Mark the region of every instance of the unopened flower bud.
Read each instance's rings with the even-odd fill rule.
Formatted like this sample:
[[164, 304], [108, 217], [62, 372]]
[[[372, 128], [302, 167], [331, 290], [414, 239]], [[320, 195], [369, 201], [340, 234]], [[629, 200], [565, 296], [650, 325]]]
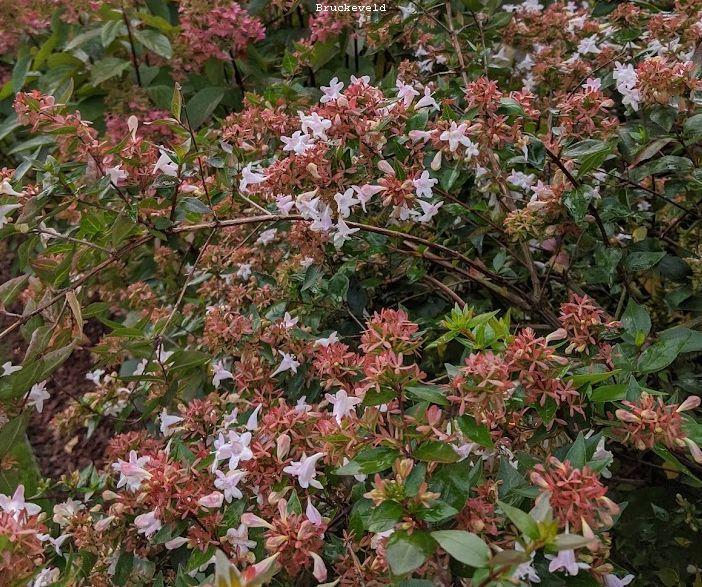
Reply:
[[385, 160], [380, 160], [377, 165], [380, 170], [389, 175], [395, 175], [395, 171], [391, 165]]
[[244, 513], [241, 517], [241, 523], [250, 528], [254, 527], [262, 527], [272, 529], [273, 527], [272, 525], [254, 514], [250, 513]]
[[437, 171], [441, 168], [442, 164], [442, 152], [438, 151], [432, 160], [430, 166], [433, 171]]
[[620, 420], [624, 422], [631, 423], [637, 423], [641, 420], [634, 414], [626, 410], [622, 409], [618, 409], [615, 413], [616, 417]]
[[685, 438], [685, 443], [688, 447], [692, 456], [696, 463], [702, 464], [702, 451], [698, 445], [694, 441], [689, 438]]
[[219, 491], [215, 491], [211, 493], [202, 497], [198, 500], [198, 504], [206, 508], [211, 508], [215, 509], [221, 507], [224, 499], [224, 495]]
[[176, 537], [164, 543], [165, 548], [168, 550], [174, 550], [185, 544], [189, 542], [189, 539], [185, 537]]
[[279, 549], [288, 539], [288, 537], [284, 535], [278, 535], [269, 538], [265, 541], [266, 549], [270, 551], [275, 551]]
[[115, 516], [111, 515], [95, 522], [93, 526], [96, 532], [101, 532], [107, 529], [115, 518]]
[[700, 406], [701, 400], [699, 396], [690, 396], [682, 402], [679, 406], [676, 411], [681, 412], [690, 410], [698, 408]]
[[307, 171], [316, 179], [321, 179], [321, 177], [318, 171], [317, 165], [313, 163], [309, 163], [306, 167]]
[[396, 475], [399, 480], [403, 480], [407, 478], [411, 472], [414, 466], [414, 460], [406, 458], [408, 459], [401, 459], [400, 461], [396, 461], [395, 467]]
[[288, 453], [291, 445], [291, 439], [289, 435], [283, 434], [277, 438], [276, 443], [276, 453], [277, 457], [280, 461], [284, 460]]

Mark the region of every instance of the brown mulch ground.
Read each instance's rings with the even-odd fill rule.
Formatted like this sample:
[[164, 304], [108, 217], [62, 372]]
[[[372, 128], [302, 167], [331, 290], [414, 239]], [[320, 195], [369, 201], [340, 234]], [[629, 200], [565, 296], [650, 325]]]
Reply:
[[[27, 431], [28, 437], [32, 446], [42, 474], [55, 479], [66, 473], [82, 469], [92, 462], [101, 467], [104, 463], [103, 454], [106, 446], [113, 433], [109, 422], [103, 421], [88, 439], [84, 430], [80, 430], [76, 438], [67, 439], [59, 437], [50, 424], [53, 417], [67, 406], [71, 400], [69, 396], [79, 397], [94, 388], [94, 384], [85, 379], [85, 373], [92, 370], [93, 362], [88, 349], [78, 349], [51, 375], [47, 388], [52, 397], [44, 403], [44, 408], [41, 414], [33, 412]], [[0, 354], [1, 362], [10, 360], [15, 364], [21, 363], [27, 345], [19, 331], [15, 331], [4, 340], [0, 341]], [[0, 283], [4, 282], [12, 276], [11, 267], [13, 258], [10, 252], [0, 250]], [[88, 323], [85, 327], [85, 332], [93, 344], [101, 334], [100, 324]], [[0, 329], [10, 325], [14, 319], [0, 314]], [[21, 307], [7, 309], [19, 313]], [[61, 392], [67, 389], [69, 393]]]

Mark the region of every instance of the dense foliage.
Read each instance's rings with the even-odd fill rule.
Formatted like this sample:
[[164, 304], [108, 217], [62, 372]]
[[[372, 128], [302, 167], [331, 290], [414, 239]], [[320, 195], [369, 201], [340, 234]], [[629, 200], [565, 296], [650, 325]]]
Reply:
[[[3, 0], [0, 15], [0, 246], [8, 276], [0, 286], [0, 584], [5, 585], [399, 585], [542, 586], [702, 585], [702, 443], [701, 384], [702, 240], [702, 1], [501, 4], [498, 0], [456, 0], [350, 5], [292, 1], [178, 0]], [[75, 435], [107, 430], [112, 438], [95, 465], [61, 476], [38, 469], [25, 429], [55, 394], [71, 398], [50, 422], [69, 448]], [[77, 349], [91, 350], [93, 391], [81, 395], [51, 379]]]

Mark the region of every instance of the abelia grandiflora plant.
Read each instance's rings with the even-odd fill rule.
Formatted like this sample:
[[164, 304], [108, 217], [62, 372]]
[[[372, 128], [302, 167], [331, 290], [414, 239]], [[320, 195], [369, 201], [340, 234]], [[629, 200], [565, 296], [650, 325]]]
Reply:
[[[603, 7], [530, 1], [515, 5], [409, 3], [382, 13], [309, 12], [277, 1], [256, 7], [221, 1], [66, 7], [66, 18], [32, 18], [0, 45], [5, 53], [47, 31], [42, 48], [20, 47], [14, 72], [1, 93], [16, 114], [0, 133], [12, 145], [0, 174], [0, 230], [16, 276], [0, 286], [4, 337], [16, 337], [23, 355], [1, 363], [0, 466], [13, 482], [0, 496], [1, 574], [9, 584], [137, 584], [216, 585], [395, 584], [411, 578], [438, 585], [579, 584], [625, 585], [650, 570], [634, 564], [617, 549], [627, 539], [616, 532], [632, 485], [660, 483], [638, 471], [648, 467], [697, 488], [702, 461], [697, 368], [687, 359], [702, 349], [694, 318], [700, 301], [698, 144], [702, 136], [697, 111], [700, 6], [679, 2], [666, 13], [627, 3]], [[52, 418], [52, 427], [70, 447], [76, 434], [111, 431], [103, 464], [42, 483], [17, 471], [32, 468], [22, 433], [29, 417], [61, 394], [71, 398]], [[54, 380], [53, 371], [81, 346], [93, 352], [92, 390], [77, 397]]]
[[[111, 582], [122, 552], [131, 553], [139, 565], [190, 552], [189, 575], [206, 577], [218, 548], [241, 569], [253, 564], [259, 551], [276, 557], [272, 567], [294, 584], [312, 576], [320, 583], [336, 577], [342, 584], [382, 582], [392, 573], [414, 572], [440, 582], [449, 581], [444, 561], [446, 554], [495, 576], [493, 580], [539, 576], [532, 561], [545, 554], [553, 571], [570, 570], [568, 561], [599, 579], [608, 581], [615, 571], [607, 561], [610, 529], [619, 510], [599, 477], [612, 463], [612, 453], [605, 449], [603, 435], [580, 434], [561, 462], [555, 455], [533, 468], [530, 477], [537, 501], [531, 517], [502, 501], [527, 483], [533, 439], [573, 412], [574, 401], [583, 402], [583, 393], [575, 388], [594, 377], [573, 375], [581, 365], [596, 367], [589, 354], [613, 326], [587, 325], [592, 345], [568, 356], [528, 328], [511, 335], [507, 321], [463, 311], [464, 333], [483, 337], [483, 350], [474, 349], [448, 376], [448, 383], [428, 383], [419, 364], [425, 337], [403, 310], [384, 310], [369, 318], [355, 352], [335, 332], [318, 338], [289, 313], [251, 329], [250, 335], [264, 341], [277, 336], [276, 351], [259, 364], [271, 386], [257, 389], [215, 361], [208, 395], [159, 413], [152, 433], [136, 431], [116, 435], [108, 447], [109, 467], [92, 473], [88, 491], [101, 497], [95, 507], [73, 499], [53, 507], [53, 519], [61, 534], [49, 538], [36, 505], [25, 504], [20, 489], [14, 497], [2, 497], [10, 533], [21, 524], [23, 539], [48, 544], [34, 554], [49, 566], [59, 545], [92, 556], [91, 583]], [[286, 398], [280, 390], [303, 365], [318, 388], [315, 397]], [[684, 453], [688, 444], [697, 458], [700, 450], [677, 426], [667, 430], [671, 449]], [[172, 355], [142, 362], [137, 370], [145, 373], [171, 362]], [[564, 303], [561, 323], [567, 326], [583, 307]], [[105, 403], [72, 407], [89, 419], [94, 411], [106, 414]], [[89, 376], [98, 387], [109, 387], [114, 377], [99, 370]], [[228, 347], [235, 360], [244, 359], [245, 347]], [[556, 440], [541, 440], [540, 446], [560, 450]], [[27, 569], [8, 565], [5, 569], [27, 577]], [[346, 517], [349, 525], [340, 535], [335, 528]], [[424, 547], [407, 562], [407, 550]], [[693, 395], [682, 409], [700, 403]]]

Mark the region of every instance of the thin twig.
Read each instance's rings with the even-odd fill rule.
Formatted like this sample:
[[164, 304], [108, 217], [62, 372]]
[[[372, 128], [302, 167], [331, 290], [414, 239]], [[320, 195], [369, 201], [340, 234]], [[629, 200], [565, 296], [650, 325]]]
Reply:
[[123, 2], [122, 9], [123, 15], [123, 19], [127, 29], [130, 46], [133, 65], [138, 85], [142, 87], [142, 82], [139, 69], [139, 64], [137, 59], [134, 41], [130, 23], [127, 13], [126, 6]]
[[79, 244], [95, 249], [108, 254], [112, 255], [114, 251], [91, 242], [84, 240], [61, 234], [57, 232], [50, 230], [39, 228], [35, 228], [32, 232], [45, 235], [62, 240]]
[[0, 333], [0, 340], [1, 340], [33, 317], [43, 312], [57, 302], [65, 298], [66, 294], [75, 290], [91, 278], [113, 263], [120, 260], [123, 256], [138, 247], [148, 242], [154, 238], [151, 234], [140, 238], [125, 245], [108, 258], [58, 292], [50, 299], [33, 310], [9, 326]]
[[[580, 186], [580, 182], [576, 179], [563, 163], [558, 155], [554, 153], [547, 147], [545, 147], [545, 151], [550, 158], [562, 172], [573, 186], [576, 190]], [[597, 210], [593, 204], [589, 202], [588, 206], [588, 210], [595, 220], [601, 235], [602, 240], [605, 247], [611, 247], [606, 230]]]
[[180, 305], [198, 264], [216, 232], [216, 228], [213, 228], [199, 252], [197, 257], [192, 266], [179, 293], [179, 296], [174, 304], [173, 308], [166, 321], [161, 329], [161, 332], [165, 332], [168, 326], [172, 320]]
[[453, 25], [453, 18], [451, 4], [451, 0], [445, 0], [445, 6], [449, 35], [458, 60], [464, 87], [467, 91], [469, 84], [469, 79], [467, 74], [467, 70], [461, 47]]
[[439, 288], [442, 292], [459, 305], [462, 310], [466, 305], [465, 301], [446, 285], [442, 282], [435, 278], [429, 275], [424, 276], [424, 280], [435, 287]]

